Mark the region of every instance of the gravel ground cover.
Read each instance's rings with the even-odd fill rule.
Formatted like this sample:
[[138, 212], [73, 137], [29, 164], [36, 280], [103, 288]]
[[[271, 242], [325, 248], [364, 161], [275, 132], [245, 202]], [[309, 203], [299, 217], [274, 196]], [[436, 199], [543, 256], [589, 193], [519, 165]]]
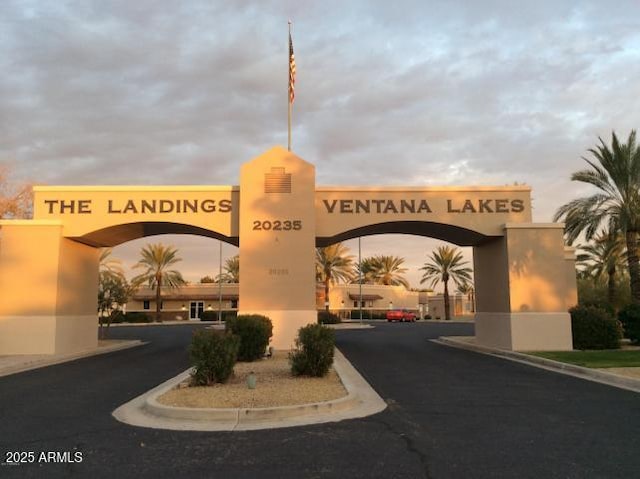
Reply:
[[[209, 408], [252, 408], [286, 406], [312, 403], [337, 399], [346, 396], [347, 392], [333, 368], [329, 372], [324, 378], [292, 377], [286, 352], [278, 351], [272, 357], [249, 363], [238, 362], [234, 369], [234, 374], [227, 383], [210, 386], [188, 387], [188, 383], [183, 383], [158, 398], [159, 403], [176, 407]], [[247, 376], [253, 371], [257, 379], [256, 389], [247, 389]]]

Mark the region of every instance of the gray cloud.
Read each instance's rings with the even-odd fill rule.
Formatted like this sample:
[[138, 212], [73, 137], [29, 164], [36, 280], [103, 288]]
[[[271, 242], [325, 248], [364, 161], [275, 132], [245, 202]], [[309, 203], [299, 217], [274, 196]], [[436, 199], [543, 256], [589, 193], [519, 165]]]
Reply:
[[[0, 116], [0, 161], [12, 164], [18, 178], [53, 184], [236, 184], [240, 165], [275, 144], [286, 144], [286, 19], [293, 18], [298, 77], [294, 115], [294, 151], [317, 166], [319, 184], [505, 184], [524, 181], [533, 187], [535, 221], [549, 221], [557, 206], [583, 191], [569, 181], [570, 173], [582, 167], [581, 155], [602, 136], [608, 138], [613, 128], [623, 135], [638, 127], [640, 62], [640, 7], [634, 0], [616, 2], [615, 9], [602, 2], [564, 1], [514, 2], [382, 1], [323, 2], [291, 1], [240, 2], [85, 1], [6, 0], [0, 4]], [[409, 238], [400, 250], [383, 238], [372, 243], [392, 254], [423, 250], [426, 239]], [[199, 251], [194, 239], [183, 237], [185, 253]]]

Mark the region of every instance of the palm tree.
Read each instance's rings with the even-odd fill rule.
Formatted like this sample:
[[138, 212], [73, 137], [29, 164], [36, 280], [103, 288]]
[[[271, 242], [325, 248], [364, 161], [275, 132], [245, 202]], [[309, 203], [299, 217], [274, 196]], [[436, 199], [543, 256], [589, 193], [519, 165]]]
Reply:
[[103, 248], [100, 253], [99, 260], [99, 271], [107, 275], [111, 275], [120, 276], [124, 277], [124, 272], [121, 260], [112, 258], [111, 256], [112, 252], [112, 248]]
[[578, 264], [584, 266], [584, 275], [596, 281], [606, 277], [608, 294], [607, 295], [609, 304], [613, 305], [616, 291], [616, 275], [619, 270], [624, 267], [624, 245], [621, 237], [619, 234], [604, 232], [594, 239], [593, 243], [586, 246], [580, 246], [582, 253], [578, 254], [577, 258]]
[[349, 282], [353, 276], [353, 256], [348, 254], [348, 248], [341, 243], [337, 243], [323, 248], [316, 248], [316, 279], [324, 283], [325, 299], [325, 308], [328, 313], [329, 307], [329, 285], [340, 281]]
[[627, 252], [627, 265], [629, 270], [631, 293], [633, 302], [640, 303], [640, 270], [637, 235], [640, 230], [640, 148], [636, 143], [636, 131], [632, 130], [626, 143], [620, 143], [613, 131], [611, 148], [599, 137], [600, 144], [588, 150], [596, 160], [592, 161], [582, 157], [591, 168], [573, 173], [571, 179], [595, 186], [599, 191], [590, 196], [576, 199], [561, 206], [554, 215], [554, 222], [564, 218], [567, 240], [571, 244], [582, 232], [589, 241], [601, 230], [602, 225], [606, 224], [609, 232], [620, 230], [624, 233]]
[[215, 282], [234, 283], [239, 283], [239, 255], [235, 255], [233, 258], [229, 258], [225, 261], [224, 272], [221, 276], [219, 274], [216, 278]]
[[180, 272], [176, 270], [167, 269], [182, 259], [177, 257], [177, 249], [172, 246], [166, 246], [161, 243], [156, 244], [149, 244], [141, 249], [141, 260], [132, 267], [135, 268], [145, 268], [145, 271], [132, 279], [132, 284], [137, 287], [146, 282], [150, 288], [155, 288], [156, 304], [156, 322], [161, 322], [161, 287], [175, 288], [186, 283]]
[[466, 282], [458, 285], [457, 289], [459, 293], [466, 296], [471, 306], [471, 312], [475, 311], [475, 292], [473, 284], [469, 282]]
[[354, 284], [359, 284], [361, 280], [363, 284], [374, 284], [373, 276], [375, 271], [375, 257], [366, 257], [362, 259], [359, 264], [355, 264], [354, 268], [354, 272], [351, 281]]
[[450, 304], [448, 288], [448, 283], [451, 278], [458, 287], [465, 283], [471, 282], [471, 268], [465, 266], [468, 262], [464, 261], [461, 251], [454, 247], [448, 246], [441, 246], [428, 258], [432, 261], [425, 263], [421, 270], [425, 271], [420, 283], [430, 281], [433, 288], [440, 280], [444, 285], [444, 297], [445, 319], [450, 320]]
[[[130, 294], [130, 288], [125, 277], [121, 260], [110, 257], [112, 253], [112, 248], [105, 248], [100, 251], [99, 262], [98, 306], [99, 320], [99, 336], [103, 339], [108, 336], [109, 329], [114, 311], [119, 310], [121, 306], [127, 302]], [[102, 328], [105, 321], [106, 316], [106, 330]]]
[[407, 268], [400, 266], [405, 262], [404, 258], [394, 256], [380, 255], [372, 258], [370, 266], [370, 270], [369, 274], [374, 284], [389, 285], [401, 285], [408, 289], [409, 285], [408, 281], [404, 278], [404, 274], [407, 272]]

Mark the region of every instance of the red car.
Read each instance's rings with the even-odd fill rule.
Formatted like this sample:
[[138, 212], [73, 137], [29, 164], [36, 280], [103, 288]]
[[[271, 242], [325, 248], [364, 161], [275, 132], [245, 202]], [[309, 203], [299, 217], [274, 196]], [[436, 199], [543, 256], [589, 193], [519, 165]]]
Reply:
[[387, 311], [386, 318], [388, 322], [396, 321], [403, 322], [407, 321], [408, 322], [415, 322], [416, 318], [415, 313], [405, 309], [401, 309], [399, 310], [395, 310]]

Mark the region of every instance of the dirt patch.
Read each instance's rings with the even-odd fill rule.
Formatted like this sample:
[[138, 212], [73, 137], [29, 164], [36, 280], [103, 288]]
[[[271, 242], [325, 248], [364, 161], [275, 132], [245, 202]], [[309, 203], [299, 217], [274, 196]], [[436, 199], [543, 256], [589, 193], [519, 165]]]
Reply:
[[[324, 378], [292, 377], [286, 353], [278, 351], [273, 357], [250, 363], [238, 362], [234, 369], [234, 374], [227, 383], [204, 387], [189, 387], [183, 383], [159, 397], [158, 402], [165, 405], [177, 407], [208, 408], [252, 408], [286, 406], [312, 403], [333, 400], [346, 396], [347, 392], [341, 382], [333, 367]], [[253, 371], [257, 379], [256, 389], [247, 389], [247, 376]]]

